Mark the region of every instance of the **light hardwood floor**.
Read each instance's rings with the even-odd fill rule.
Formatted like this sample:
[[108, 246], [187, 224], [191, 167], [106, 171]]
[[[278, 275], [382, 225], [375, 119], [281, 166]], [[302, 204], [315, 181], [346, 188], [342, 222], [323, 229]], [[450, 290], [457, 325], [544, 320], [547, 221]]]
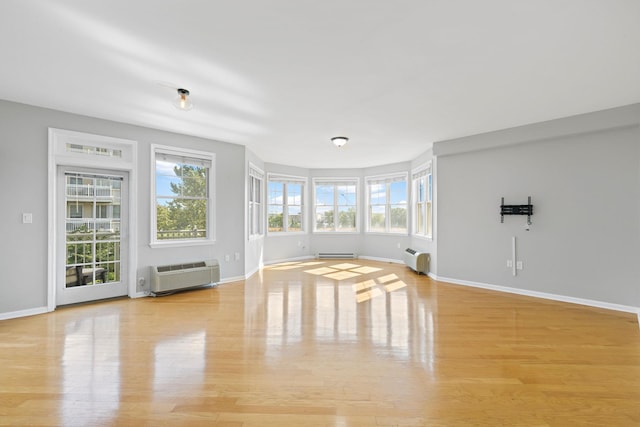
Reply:
[[65, 308], [43, 315], [0, 321], [0, 425], [123, 426], [201, 425], [206, 426], [522, 426], [640, 425], [640, 332], [635, 315], [439, 283], [396, 264], [358, 260], [314, 260], [269, 266], [246, 281], [156, 298], [126, 299]]

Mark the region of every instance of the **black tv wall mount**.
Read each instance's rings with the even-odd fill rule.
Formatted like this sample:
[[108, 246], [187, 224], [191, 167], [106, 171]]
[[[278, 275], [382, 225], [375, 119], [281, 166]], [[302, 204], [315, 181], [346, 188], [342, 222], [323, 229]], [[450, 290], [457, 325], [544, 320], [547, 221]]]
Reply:
[[501, 223], [504, 223], [504, 215], [527, 215], [527, 224], [531, 225], [531, 217], [533, 214], [533, 206], [531, 203], [531, 195], [528, 198], [528, 204], [524, 205], [504, 205], [504, 197], [501, 198], [500, 212], [501, 218]]

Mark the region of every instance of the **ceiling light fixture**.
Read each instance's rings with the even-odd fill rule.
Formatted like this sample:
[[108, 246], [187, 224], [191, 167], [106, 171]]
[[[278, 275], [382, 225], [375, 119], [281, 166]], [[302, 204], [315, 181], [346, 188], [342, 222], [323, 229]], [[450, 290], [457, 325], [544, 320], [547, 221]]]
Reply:
[[332, 137], [331, 140], [335, 146], [339, 148], [343, 146], [348, 142], [348, 138], [342, 136]]
[[173, 103], [175, 107], [181, 110], [187, 111], [193, 109], [193, 104], [189, 97], [190, 92], [187, 90], [180, 87], [177, 91], [178, 95], [175, 99]]

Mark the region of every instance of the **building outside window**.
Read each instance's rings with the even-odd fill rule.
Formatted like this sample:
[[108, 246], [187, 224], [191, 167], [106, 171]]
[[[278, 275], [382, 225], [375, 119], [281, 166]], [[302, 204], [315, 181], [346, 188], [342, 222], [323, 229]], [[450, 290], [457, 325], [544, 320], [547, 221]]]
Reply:
[[358, 232], [358, 227], [357, 207], [358, 185], [359, 182], [357, 178], [316, 178], [314, 181], [314, 232]]
[[268, 174], [267, 194], [268, 212], [267, 217], [269, 233], [293, 233], [305, 231], [304, 204], [304, 193], [306, 178], [274, 174]]
[[390, 233], [408, 233], [407, 173], [383, 176], [366, 178], [367, 198], [367, 232]]

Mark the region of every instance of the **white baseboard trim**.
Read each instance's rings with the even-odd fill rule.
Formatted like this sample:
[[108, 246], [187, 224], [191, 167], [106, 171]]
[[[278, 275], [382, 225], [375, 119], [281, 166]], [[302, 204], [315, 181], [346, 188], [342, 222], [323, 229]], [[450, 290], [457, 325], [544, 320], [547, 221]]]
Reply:
[[276, 260], [264, 261], [262, 267], [269, 265], [277, 264], [287, 262], [303, 261], [304, 260], [315, 259], [315, 257], [314, 256], [306, 255], [308, 256], [297, 257], [285, 259]]
[[258, 267], [246, 273], [245, 274], [244, 279], [246, 280], [261, 270], [264, 266], [263, 264], [260, 264]]
[[640, 325], [640, 307], [635, 307], [587, 299], [573, 297], [528, 290], [508, 287], [477, 282], [444, 277], [439, 277], [435, 276], [438, 281], [467, 286], [520, 295], [576, 304], [593, 307], [600, 308], [629, 313], [637, 313]]
[[144, 297], [149, 296], [148, 292], [142, 291], [138, 292], [135, 293], [129, 297], [133, 299], [136, 298], [140, 298]]
[[360, 256], [357, 258], [375, 261], [383, 262], [387, 262], [399, 264], [403, 264], [405, 263], [401, 260], [386, 258], [376, 257], [364, 256]]
[[42, 314], [49, 312], [48, 307], [44, 306], [45, 307], [39, 307], [31, 309], [22, 310], [11, 312], [4, 313], [0, 313], [0, 320], [6, 320], [16, 318]]
[[233, 276], [231, 277], [230, 277], [222, 279], [221, 280], [218, 284], [223, 284], [235, 282], [240, 281], [246, 280], [244, 276]]

